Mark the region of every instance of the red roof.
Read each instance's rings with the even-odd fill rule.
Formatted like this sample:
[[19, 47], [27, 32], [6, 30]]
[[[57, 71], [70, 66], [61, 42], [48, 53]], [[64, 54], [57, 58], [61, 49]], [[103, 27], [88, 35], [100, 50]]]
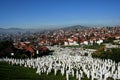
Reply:
[[34, 51], [32, 47], [33, 46], [28, 46], [26, 49], [26, 50], [32, 52], [30, 53], [34, 53]]
[[44, 51], [47, 51], [49, 49], [45, 46], [42, 46], [40, 49]]
[[81, 39], [80, 42], [82, 42], [87, 41], [85, 39]]

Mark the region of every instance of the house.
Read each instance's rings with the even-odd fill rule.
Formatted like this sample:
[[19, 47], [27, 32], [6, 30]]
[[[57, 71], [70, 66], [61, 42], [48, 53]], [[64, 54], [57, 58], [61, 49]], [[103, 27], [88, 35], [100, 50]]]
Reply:
[[74, 39], [70, 38], [67, 39], [69, 40], [64, 41], [64, 45], [66, 46], [71, 45], [69, 46], [75, 45], [79, 45], [76, 40], [74, 37]]
[[88, 45], [88, 41], [84, 41], [83, 43], [84, 45]]
[[32, 55], [33, 57], [35, 53], [35, 52], [32, 45], [29, 45], [25, 50], [30, 52]]
[[95, 42], [100, 45], [100, 44], [104, 42], [102, 41], [104, 40], [100, 39], [97, 41]]
[[120, 44], [120, 40], [114, 40], [114, 43]]
[[64, 45], [67, 46], [70, 44], [66, 41], [64, 41]]

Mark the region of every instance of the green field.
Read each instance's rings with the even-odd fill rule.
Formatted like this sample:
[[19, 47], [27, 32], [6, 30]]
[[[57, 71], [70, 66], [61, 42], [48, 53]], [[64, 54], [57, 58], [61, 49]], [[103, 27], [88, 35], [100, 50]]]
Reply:
[[97, 49], [105, 45], [102, 45], [104, 44], [100, 45], [84, 45], [83, 48], [88, 49]]
[[[44, 74], [40, 75], [36, 74], [36, 70], [31, 68], [27, 68], [14, 65], [15, 66], [9, 65], [9, 64], [4, 62], [0, 62], [0, 80], [66, 80], [66, 77], [61, 75], [59, 72], [58, 72], [56, 76], [54, 76], [54, 73], [49, 73], [49, 75]], [[71, 77], [70, 76], [70, 80], [77, 80], [75, 78]]]
[[[49, 73], [49, 75], [44, 74], [40, 75], [36, 74], [36, 70], [31, 68], [19, 67], [21, 66], [13, 65], [14, 66], [7, 64], [9, 63], [1, 62], [0, 63], [0, 80], [66, 80], [66, 77], [61, 75], [59, 71], [56, 76], [55, 76], [53, 72]], [[73, 77], [69, 76], [69, 80], [78, 80], [74, 78], [76, 77]], [[83, 80], [89, 80], [91, 79], [85, 78], [80, 79]], [[112, 78], [108, 78], [107, 80], [114, 80]], [[118, 78], [117, 80], [119, 80]]]

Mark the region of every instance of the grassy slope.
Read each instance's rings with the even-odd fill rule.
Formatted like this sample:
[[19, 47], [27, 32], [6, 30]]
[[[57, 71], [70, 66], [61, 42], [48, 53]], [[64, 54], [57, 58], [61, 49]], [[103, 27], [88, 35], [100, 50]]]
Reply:
[[[47, 76], [46, 74], [42, 74], [41, 76], [37, 74], [36, 75], [36, 70], [34, 69], [22, 67], [16, 66], [14, 64], [14, 66], [7, 64], [9, 63], [0, 62], [0, 80], [66, 80], [66, 77], [61, 75], [62, 74], [58, 73], [57, 74], [55, 77], [53, 73], [51, 73]], [[70, 80], [77, 80], [75, 78], [71, 77], [70, 76]]]
[[[53, 73], [49, 73], [49, 75], [44, 74], [40, 75], [36, 74], [36, 70], [35, 69], [22, 67], [17, 66], [13, 65], [15, 66], [9, 65], [9, 64], [4, 62], [0, 62], [0, 80], [66, 80], [66, 77], [61, 75], [62, 74], [58, 73], [57, 74], [55, 77]], [[70, 76], [69, 80], [77, 80], [75, 78]], [[85, 78], [80, 79], [83, 80], [89, 80], [91, 79]], [[110, 79], [106, 79], [109, 80], [114, 80], [112, 79], [108, 78]], [[120, 80], [119, 78], [118, 80]]]

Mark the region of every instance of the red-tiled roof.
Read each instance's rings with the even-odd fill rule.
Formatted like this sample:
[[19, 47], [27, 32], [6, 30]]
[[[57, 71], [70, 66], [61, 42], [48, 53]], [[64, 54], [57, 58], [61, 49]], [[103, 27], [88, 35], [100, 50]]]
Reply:
[[47, 51], [49, 49], [45, 46], [42, 46], [40, 49], [44, 51]]
[[26, 50], [32, 52], [30, 53], [34, 53], [35, 52], [33, 48], [31, 47], [33, 46], [28, 46], [26, 49]]

